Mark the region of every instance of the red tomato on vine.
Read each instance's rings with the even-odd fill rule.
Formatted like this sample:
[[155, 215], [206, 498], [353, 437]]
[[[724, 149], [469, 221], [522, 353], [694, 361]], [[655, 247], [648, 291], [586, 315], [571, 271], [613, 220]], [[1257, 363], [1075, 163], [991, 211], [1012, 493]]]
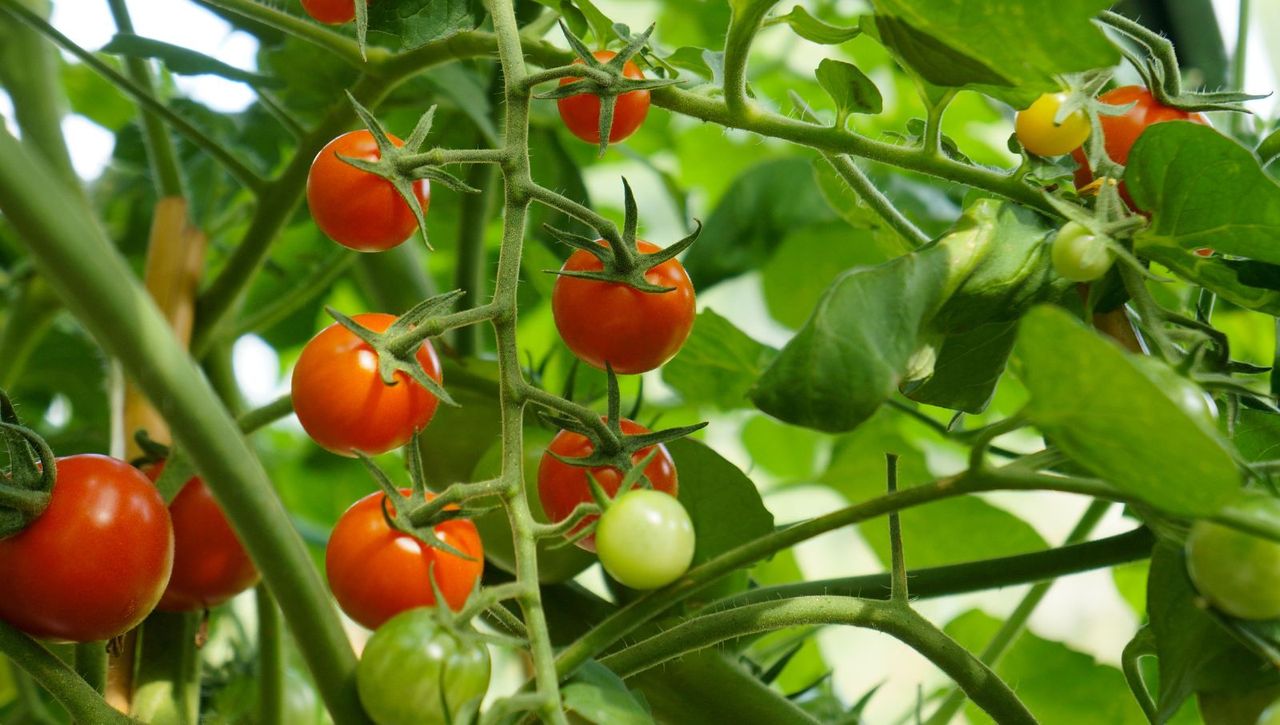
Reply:
[[144, 474], [123, 461], [101, 455], [85, 454], [57, 459], [57, 477], [47, 509], [24, 530], [0, 541], [0, 581], [5, 589], [0, 599], [0, 619], [35, 637], [76, 642], [111, 640], [135, 627], [156, 607], [169, 580], [174, 556], [174, 534], [163, 498]]
[[376, 629], [396, 614], [416, 607], [435, 606], [436, 600], [431, 583], [432, 576], [448, 604], [455, 611], [463, 606], [483, 571], [483, 545], [475, 525], [469, 520], [457, 519], [444, 522], [434, 527], [435, 536], [469, 558], [464, 558], [440, 549], [433, 548], [389, 526], [383, 512], [384, 493], [378, 492], [360, 499], [341, 516], [330, 537], [326, 551], [326, 570], [330, 588], [343, 611], [355, 621], [370, 629]]
[[[357, 251], [366, 252], [383, 251], [397, 246], [407, 240], [418, 227], [415, 215], [404, 199], [388, 180], [346, 163], [339, 156], [374, 161], [381, 156], [372, 134], [365, 129], [342, 134], [328, 143], [314, 158], [307, 178], [306, 195], [312, 218], [320, 229], [335, 242]], [[430, 197], [429, 182], [424, 179], [414, 184], [414, 192], [424, 214], [428, 211]], [[395, 146], [404, 145], [398, 137], [389, 136]]]
[[[595, 144], [600, 142], [600, 131], [601, 99], [594, 94], [585, 93], [558, 99], [558, 108], [562, 119], [569, 131], [582, 140]], [[616, 99], [612, 124], [609, 133], [609, 141], [616, 143], [629, 137], [641, 126], [647, 115], [650, 105], [650, 92], [646, 90], [636, 90], [620, 94]], [[623, 77], [640, 81], [645, 77], [641, 69], [632, 61], [627, 61], [623, 66]], [[592, 53], [598, 61], [607, 62], [617, 56], [616, 52], [609, 50], [599, 50]], [[561, 87], [580, 80], [576, 77], [567, 77], [560, 80]], [[584, 64], [580, 58], [573, 63]]]
[[[554, 283], [552, 301], [554, 319], [561, 338], [575, 355], [592, 366], [603, 369], [607, 361], [618, 374], [636, 374], [655, 369], [674, 356], [690, 334], [696, 310], [693, 286], [682, 264], [672, 258], [646, 271], [645, 281], [673, 290], [660, 293], [641, 291], [624, 284], [560, 275]], [[603, 265], [599, 258], [584, 250], [575, 250], [561, 268], [566, 271], [602, 271]], [[636, 248], [642, 253], [656, 252], [660, 247], [640, 239]]]
[[[377, 355], [371, 347], [340, 324], [334, 323], [319, 333], [305, 346], [292, 374], [292, 395], [296, 415], [306, 432], [321, 446], [337, 454], [352, 456], [354, 451], [377, 455], [401, 447], [430, 422], [438, 406], [438, 398], [402, 372], [396, 372], [396, 386], [385, 386], [378, 371]], [[442, 379], [438, 358], [430, 342], [424, 341], [416, 356], [426, 374], [437, 381]], [[352, 317], [357, 323], [375, 332], [384, 332], [396, 319], [392, 314], [366, 313]]]
[[[260, 577], [258, 571], [211, 492], [198, 476], [188, 480], [169, 506], [174, 532], [174, 560], [172, 576], [157, 609], [164, 611], [200, 611], [223, 603], [257, 583]], [[163, 462], [142, 469], [153, 481], [158, 480], [164, 466]]]
[[301, 4], [308, 15], [319, 22], [336, 25], [349, 22], [355, 18], [355, 0], [301, 0]]
[[[624, 473], [613, 467], [586, 468], [573, 466], [556, 459], [551, 453], [567, 458], [579, 458], [589, 455], [594, 449], [590, 439], [575, 432], [562, 430], [552, 440], [541, 459], [538, 470], [538, 494], [544, 510], [552, 522], [559, 522], [568, 517], [579, 504], [594, 502], [587, 477], [588, 470], [609, 496], [614, 496], [620, 487]], [[645, 469], [644, 474], [654, 489], [675, 496], [678, 492], [678, 477], [674, 462], [664, 445], [659, 444], [655, 456]], [[620, 423], [621, 431], [628, 436], [651, 432], [631, 420], [624, 419]], [[595, 552], [595, 535], [577, 542], [578, 547]], [[654, 448], [644, 448], [632, 455], [632, 462], [639, 464]], [[587, 525], [597, 517], [587, 517], [575, 531]]]

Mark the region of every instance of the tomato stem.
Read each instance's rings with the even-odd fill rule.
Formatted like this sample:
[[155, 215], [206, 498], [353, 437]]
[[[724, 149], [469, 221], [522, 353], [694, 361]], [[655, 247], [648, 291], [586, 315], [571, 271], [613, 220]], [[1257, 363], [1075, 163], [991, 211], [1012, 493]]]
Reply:
[[129, 725], [133, 721], [107, 704], [95, 689], [41, 644], [0, 620], [0, 649], [10, 660], [28, 673], [67, 710], [74, 720], [79, 722], [109, 725]]

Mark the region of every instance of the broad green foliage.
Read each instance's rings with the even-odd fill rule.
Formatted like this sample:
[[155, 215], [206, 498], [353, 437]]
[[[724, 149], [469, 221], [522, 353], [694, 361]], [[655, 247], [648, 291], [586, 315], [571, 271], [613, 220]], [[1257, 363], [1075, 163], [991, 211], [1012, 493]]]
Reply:
[[1033, 310], [1022, 321], [1015, 353], [1019, 362], [1018, 374], [1032, 395], [1026, 413], [1045, 436], [1069, 456], [1122, 491], [1168, 511], [1191, 516], [1213, 514], [1236, 496], [1241, 481], [1224, 442], [1204, 423], [1191, 418], [1115, 344], [1100, 337], [1060, 310], [1046, 307]]
[[480, 23], [484, 16], [483, 3], [478, 0], [408, 0], [394, 3], [369, 2], [369, 28], [372, 33], [384, 34], [403, 49], [413, 49], [429, 42], [446, 38], [457, 33], [473, 29]]
[[626, 684], [611, 671], [595, 662], [590, 662], [562, 689], [565, 708], [579, 716], [583, 721], [600, 725], [641, 725], [652, 722], [652, 717], [644, 706], [627, 688]]
[[736, 328], [725, 318], [710, 310], [701, 313], [696, 319], [693, 331], [679, 354], [664, 367], [663, 379], [687, 400], [708, 403], [726, 409], [745, 407], [748, 390], [776, 354], [775, 350], [759, 343]]

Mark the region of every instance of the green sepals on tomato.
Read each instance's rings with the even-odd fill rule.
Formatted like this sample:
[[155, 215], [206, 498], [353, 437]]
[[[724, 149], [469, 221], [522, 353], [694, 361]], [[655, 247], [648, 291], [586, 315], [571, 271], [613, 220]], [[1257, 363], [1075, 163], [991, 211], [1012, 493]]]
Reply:
[[174, 556], [174, 534], [165, 502], [147, 477], [128, 463], [102, 455], [82, 454], [57, 459], [57, 474], [48, 507], [21, 532], [0, 540], [0, 581], [5, 589], [0, 599], [0, 619], [37, 638], [77, 642], [109, 640], [137, 626], [158, 604], [170, 577]]
[[[601, 96], [590, 93], [582, 93], [558, 99], [557, 104], [561, 118], [570, 132], [581, 140], [597, 145], [601, 139], [600, 127], [602, 108]], [[625, 92], [616, 96], [608, 140], [613, 143], [619, 142], [631, 136], [642, 124], [648, 113], [650, 105], [650, 90], [641, 89]], [[622, 68], [622, 77], [634, 80], [644, 80], [644, 72], [633, 62], [627, 59]], [[617, 53], [610, 50], [598, 50], [593, 53], [594, 58], [601, 63], [607, 63], [616, 57]], [[561, 87], [583, 80], [578, 77], [561, 78]], [[575, 59], [574, 64], [584, 64], [583, 59]]]
[[[256, 584], [260, 578], [258, 571], [211, 492], [199, 477], [191, 477], [168, 506], [174, 533], [174, 554], [172, 575], [157, 608], [162, 611], [201, 611], [221, 604]], [[153, 481], [158, 480], [165, 463], [142, 466], [142, 471]]]
[[356, 671], [357, 692], [365, 711], [377, 725], [444, 725], [459, 721], [458, 712], [470, 702], [476, 707], [487, 691], [491, 675], [491, 664], [488, 649], [480, 640], [455, 631], [431, 608], [415, 608], [398, 614], [379, 627], [366, 644]]
[[[372, 161], [380, 160], [381, 154], [373, 134], [367, 130], [356, 130], [341, 135], [329, 142], [316, 156], [308, 173], [306, 195], [312, 218], [320, 229], [335, 242], [356, 251], [367, 252], [383, 251], [395, 247], [407, 240], [419, 226], [416, 215], [391, 181], [347, 163], [341, 157]], [[429, 182], [424, 178], [413, 183], [413, 193], [424, 215], [428, 210], [430, 198]], [[390, 142], [398, 147], [404, 144], [398, 137], [388, 134]]]
[[1062, 277], [1077, 282], [1090, 282], [1100, 278], [1114, 265], [1115, 255], [1105, 239], [1094, 234], [1087, 228], [1076, 222], [1067, 222], [1057, 233], [1051, 243], [1051, 260], [1055, 270]]
[[[403, 372], [395, 372], [395, 385], [385, 385], [379, 371], [378, 356], [372, 347], [340, 323], [333, 323], [307, 343], [293, 371], [291, 386], [295, 412], [305, 431], [321, 446], [340, 455], [352, 456], [359, 452], [369, 455], [377, 455], [406, 445], [415, 433], [428, 425], [440, 403], [437, 397]], [[438, 382], [442, 380], [440, 364], [430, 341], [423, 341], [416, 354], [416, 359], [427, 376]], [[367, 313], [354, 316], [353, 321], [375, 333], [385, 332], [396, 319], [392, 314]]]
[[[1151, 125], [1168, 121], [1185, 120], [1208, 125], [1208, 121], [1201, 114], [1164, 106], [1146, 88], [1139, 86], [1123, 86], [1104, 93], [1097, 100], [1104, 104], [1121, 107], [1132, 105], [1129, 109], [1120, 115], [1099, 114], [1099, 120], [1103, 136], [1103, 146], [1108, 157], [1117, 164], [1127, 165], [1129, 154], [1138, 137]], [[1078, 165], [1075, 175], [1075, 186], [1080, 189], [1092, 184], [1094, 176], [1083, 146], [1070, 152]], [[1122, 197], [1132, 209], [1134, 205], [1122, 181], [1119, 188]]]
[[[585, 435], [563, 429], [554, 437], [541, 458], [537, 478], [539, 499], [545, 512], [552, 522], [564, 521], [579, 504], [594, 502], [587, 476], [589, 472], [609, 497], [617, 494], [625, 474], [614, 467], [604, 466], [586, 468], [572, 465], [556, 458], [570, 459], [584, 458], [594, 453], [594, 445]], [[641, 449], [632, 454], [632, 464], [640, 464], [653, 452], [653, 457], [644, 470], [644, 475], [652, 488], [673, 496], [678, 495], [678, 478], [674, 463], [664, 444]], [[630, 420], [624, 418], [620, 423], [621, 432], [626, 435], [642, 435], [651, 431]], [[595, 535], [590, 535], [576, 542], [578, 546], [588, 551], [595, 551]], [[569, 534], [571, 536], [592, 523], [596, 517], [589, 516]]]
[[1066, 93], [1043, 94], [1027, 108], [1017, 113], [1015, 123], [1015, 133], [1020, 144], [1029, 152], [1040, 156], [1051, 157], [1067, 154], [1080, 147], [1090, 135], [1091, 128], [1088, 116], [1083, 109], [1075, 110], [1062, 119], [1061, 124], [1057, 120], [1058, 112], [1069, 97]]
[[1280, 619], [1280, 543], [1265, 539], [1213, 522], [1201, 520], [1193, 524], [1186, 543], [1188, 573], [1197, 590], [1217, 609], [1234, 617], [1251, 620], [1265, 620]]
[[613, 500], [600, 518], [596, 531], [597, 552], [603, 567], [611, 577], [628, 587], [643, 590], [660, 588], [678, 580], [688, 569], [694, 556], [696, 540], [692, 522], [686, 510], [675, 496], [657, 490], [629, 490]]
[[[439, 590], [450, 608], [457, 610], [463, 606], [483, 572], [484, 550], [478, 531], [470, 520], [454, 519], [434, 525], [434, 537], [464, 556], [431, 546], [390, 526], [386, 518], [394, 513], [394, 508], [382, 492], [375, 492], [359, 500], [343, 513], [330, 536], [326, 551], [326, 570], [330, 588], [343, 611], [357, 623], [374, 630], [393, 616], [412, 608], [434, 606], [436, 602], [435, 588]], [[401, 493], [407, 497], [411, 492], [406, 489]]]
[[[553, 288], [552, 307], [557, 330], [567, 346], [580, 360], [603, 370], [607, 362], [618, 374], [638, 374], [655, 369], [674, 357], [690, 334], [695, 316], [695, 295], [692, 283], [682, 264], [673, 257], [644, 271], [644, 281], [657, 287], [670, 289], [664, 293], [641, 290], [623, 283], [564, 275], [558, 276]], [[564, 264], [560, 272], [603, 272], [605, 263], [591, 252], [578, 248]], [[640, 239], [635, 248], [641, 254], [660, 252], [660, 247]]]

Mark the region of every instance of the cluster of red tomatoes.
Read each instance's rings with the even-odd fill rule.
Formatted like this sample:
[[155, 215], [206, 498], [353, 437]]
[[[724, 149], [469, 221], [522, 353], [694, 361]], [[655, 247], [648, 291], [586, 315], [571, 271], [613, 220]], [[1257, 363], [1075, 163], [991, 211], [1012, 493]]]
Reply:
[[101, 455], [87, 454], [58, 458], [56, 479], [48, 506], [24, 531], [0, 540], [0, 581], [5, 582], [5, 594], [0, 599], [0, 618], [34, 637], [76, 642], [111, 640], [138, 625], [152, 611], [198, 611], [220, 604], [255, 584], [260, 576], [204, 482], [193, 476], [167, 507], [153, 484], [164, 464], [136, 468], [123, 461]]
[[[1029, 153], [1046, 157], [1059, 156], [1070, 153], [1076, 162], [1075, 187], [1082, 191], [1094, 184], [1094, 175], [1083, 147], [1092, 130], [1088, 114], [1082, 109], [1068, 114], [1058, 123], [1056, 118], [1067, 97], [1066, 93], [1044, 94], [1030, 106], [1017, 114], [1015, 128], [1018, 141]], [[1207, 125], [1207, 120], [1201, 115], [1162, 105], [1145, 87], [1123, 86], [1104, 93], [1098, 99], [1101, 103], [1128, 109], [1120, 115], [1099, 115], [1099, 121], [1103, 136], [1103, 146], [1108, 157], [1119, 165], [1127, 164], [1130, 152], [1140, 135], [1151, 125], [1169, 121], [1189, 121]], [[1069, 221], [1056, 235], [1052, 248], [1052, 261], [1059, 274], [1073, 281], [1084, 282], [1096, 280], [1106, 273], [1114, 261], [1114, 254], [1105, 241], [1100, 239], [1081, 224]], [[1122, 181], [1118, 192], [1131, 209], [1136, 207]], [[1204, 257], [1211, 253], [1210, 249], [1196, 251]]]

